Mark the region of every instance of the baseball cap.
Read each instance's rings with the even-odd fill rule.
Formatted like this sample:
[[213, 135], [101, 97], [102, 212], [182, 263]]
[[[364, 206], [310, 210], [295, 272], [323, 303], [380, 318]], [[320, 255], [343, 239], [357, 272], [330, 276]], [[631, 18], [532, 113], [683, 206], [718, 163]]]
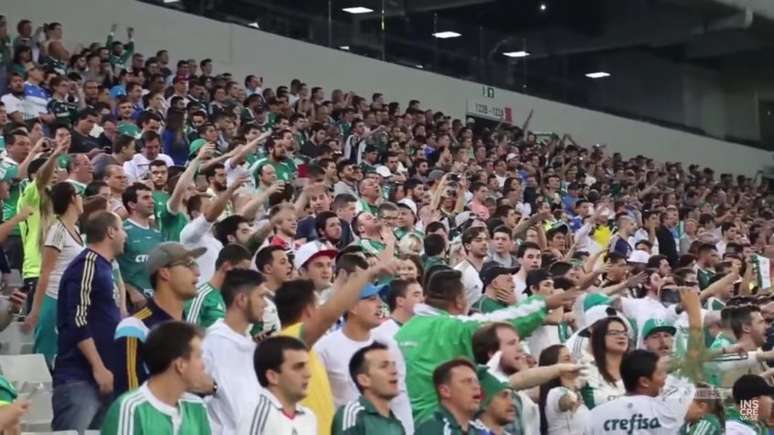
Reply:
[[611, 305], [611, 299], [606, 294], [600, 293], [588, 293], [583, 300], [583, 310], [587, 311], [591, 308], [596, 306], [603, 305], [607, 306]]
[[141, 133], [140, 129], [136, 124], [127, 122], [122, 122], [117, 127], [117, 132], [121, 135], [126, 135], [138, 139], [141, 137]]
[[12, 181], [18, 177], [18, 168], [16, 165], [8, 164], [0, 164], [0, 181], [5, 182], [11, 183]]
[[334, 249], [326, 249], [323, 244], [316, 241], [312, 241], [303, 245], [298, 249], [294, 258], [294, 267], [298, 269], [302, 268], [306, 263], [319, 256], [329, 256], [332, 260], [336, 258], [337, 251]]
[[189, 250], [185, 248], [182, 244], [175, 242], [166, 242], [158, 245], [149, 253], [146, 266], [148, 273], [152, 274], [156, 272], [161, 268], [166, 267], [190, 258], [196, 259], [205, 253], [207, 249], [206, 247], [201, 247]]
[[509, 384], [502, 381], [493, 375], [489, 370], [487, 366], [479, 366], [477, 369], [477, 375], [483, 395], [481, 402], [481, 407], [486, 408], [494, 397], [502, 391], [510, 388]]
[[191, 142], [189, 146], [189, 156], [197, 154], [199, 151], [207, 142], [206, 140], [202, 138], [198, 138]]
[[375, 172], [384, 178], [388, 178], [392, 177], [392, 174], [389, 168], [385, 166], [380, 166], [378, 167], [377, 167]]
[[483, 288], [486, 289], [491, 283], [496, 278], [501, 275], [510, 275], [517, 272], [519, 268], [508, 268], [500, 266], [499, 264], [494, 262], [490, 262], [483, 266], [479, 276], [483, 284]]
[[641, 250], [633, 250], [627, 260], [630, 263], [647, 264], [650, 257], [649, 254]]
[[653, 333], [662, 331], [667, 332], [672, 335], [676, 335], [676, 328], [669, 322], [659, 319], [649, 319], [643, 324], [642, 335], [643, 339], [646, 339], [649, 335]]
[[360, 299], [367, 299], [375, 295], [379, 295], [383, 293], [387, 289], [388, 285], [380, 285], [369, 283], [361, 290]]
[[585, 311], [583, 317], [583, 328], [577, 333], [583, 337], [589, 337], [591, 334], [590, 327], [599, 321], [609, 317], [615, 317], [620, 319], [627, 326], [627, 330], [630, 324], [612, 307], [608, 305], [596, 305]]
[[757, 397], [764, 396], [770, 396], [774, 395], [774, 387], [770, 385], [760, 376], [752, 374], [745, 374], [736, 380], [732, 388], [733, 399], [737, 402], [751, 400]]
[[446, 173], [442, 170], [438, 169], [433, 169], [428, 175], [428, 181], [430, 182], [434, 182], [442, 178], [445, 174]]

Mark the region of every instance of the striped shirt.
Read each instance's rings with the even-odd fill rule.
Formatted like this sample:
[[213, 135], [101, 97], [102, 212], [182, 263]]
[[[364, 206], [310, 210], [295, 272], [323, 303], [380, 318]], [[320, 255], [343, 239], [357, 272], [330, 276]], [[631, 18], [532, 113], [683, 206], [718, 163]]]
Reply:
[[197, 325], [203, 328], [207, 328], [213, 324], [217, 320], [225, 317], [225, 304], [219, 289], [214, 288], [208, 281], [197, 288], [197, 296], [193, 299], [186, 302], [184, 310], [186, 321]]
[[270, 391], [262, 389], [255, 407], [240, 417], [238, 426], [237, 435], [317, 435], [317, 424], [315, 415], [311, 410], [299, 404], [296, 405], [295, 414], [291, 417], [285, 413], [280, 402]]
[[48, 102], [50, 101], [50, 97], [47, 91], [40, 86], [25, 81], [24, 86], [23, 115], [25, 120], [36, 119], [39, 115], [48, 113]]

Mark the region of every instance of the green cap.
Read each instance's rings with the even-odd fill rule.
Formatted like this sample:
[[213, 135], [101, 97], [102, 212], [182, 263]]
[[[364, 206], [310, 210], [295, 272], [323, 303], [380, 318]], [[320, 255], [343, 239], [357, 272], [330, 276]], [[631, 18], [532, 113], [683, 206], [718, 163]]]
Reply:
[[122, 135], [126, 135], [138, 139], [141, 137], [141, 130], [135, 123], [124, 122], [119, 124], [117, 128], [117, 132]]
[[58, 167], [63, 169], [67, 169], [71, 160], [71, 158], [69, 154], [63, 154], [59, 156], [57, 163]]
[[18, 178], [18, 166], [11, 164], [6, 163], [2, 163], [0, 166], [0, 180], [5, 182], [12, 183], [14, 179]]
[[667, 332], [672, 335], [676, 335], [676, 328], [669, 322], [659, 319], [650, 319], [645, 322], [643, 326], [642, 333], [643, 340], [647, 338], [650, 334], [662, 331]]
[[502, 381], [492, 374], [486, 366], [479, 366], [477, 369], [477, 375], [483, 395], [481, 403], [481, 408], [486, 408], [489, 404], [494, 396], [495, 396], [504, 390], [511, 388], [508, 384]]
[[602, 305], [611, 305], [611, 299], [606, 295], [602, 293], [588, 293], [583, 300], [583, 308], [584, 312], [591, 308], [595, 306]]
[[205, 139], [199, 138], [191, 142], [189, 146], [189, 156], [196, 155], [199, 151], [207, 142]]

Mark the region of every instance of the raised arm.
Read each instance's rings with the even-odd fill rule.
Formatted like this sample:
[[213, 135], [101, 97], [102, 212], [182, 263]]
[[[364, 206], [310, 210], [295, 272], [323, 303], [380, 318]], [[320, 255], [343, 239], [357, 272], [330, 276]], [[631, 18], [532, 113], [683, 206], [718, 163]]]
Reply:
[[234, 183], [228, 186], [226, 190], [217, 195], [215, 199], [203, 213], [204, 217], [207, 222], [215, 222], [222, 213], [228, 202], [234, 194], [247, 180], [248, 176], [244, 175], [237, 178]]
[[188, 165], [185, 170], [180, 176], [170, 197], [167, 203], [167, 206], [169, 210], [175, 213], [180, 213], [183, 209], [183, 200], [186, 189], [194, 183], [194, 179], [204, 156], [209, 155], [214, 151], [214, 146], [211, 144], [205, 144], [199, 151], [197, 155]]
[[56, 147], [46, 161], [37, 172], [35, 178], [35, 182], [39, 191], [42, 193], [45, 188], [49, 183], [53, 175], [60, 156], [69, 150], [70, 142], [70, 135], [65, 139], [57, 141]]

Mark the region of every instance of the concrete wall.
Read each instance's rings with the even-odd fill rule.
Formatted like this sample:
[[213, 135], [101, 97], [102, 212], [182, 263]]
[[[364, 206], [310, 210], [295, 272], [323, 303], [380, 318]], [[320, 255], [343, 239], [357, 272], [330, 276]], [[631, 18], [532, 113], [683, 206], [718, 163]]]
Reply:
[[425, 107], [443, 111], [456, 117], [465, 117], [467, 99], [482, 100], [496, 106], [512, 108], [515, 122], [520, 123], [532, 108], [535, 112], [531, 126], [534, 130], [567, 132], [582, 144], [603, 143], [627, 156], [645, 154], [662, 161], [693, 162], [727, 172], [753, 174], [772, 160], [769, 152], [695, 135], [498, 89], [493, 100], [482, 97], [482, 85], [383, 62], [280, 37], [250, 28], [218, 22], [129, 0], [4, 0], [2, 8], [12, 28], [19, 18], [31, 18], [36, 23], [55, 20], [63, 23], [65, 38], [69, 45], [104, 40], [112, 22], [119, 23], [122, 34], [126, 25], [135, 26], [137, 49], [147, 55], [160, 48], [168, 49], [173, 59], [210, 57], [215, 61], [218, 71], [230, 71], [238, 77], [251, 73], [262, 75], [269, 86], [284, 84], [297, 77], [312, 85], [323, 85], [327, 91], [337, 88], [348, 89], [368, 96], [376, 90], [383, 92], [389, 100], [399, 101], [405, 105], [410, 99], [419, 97]]

